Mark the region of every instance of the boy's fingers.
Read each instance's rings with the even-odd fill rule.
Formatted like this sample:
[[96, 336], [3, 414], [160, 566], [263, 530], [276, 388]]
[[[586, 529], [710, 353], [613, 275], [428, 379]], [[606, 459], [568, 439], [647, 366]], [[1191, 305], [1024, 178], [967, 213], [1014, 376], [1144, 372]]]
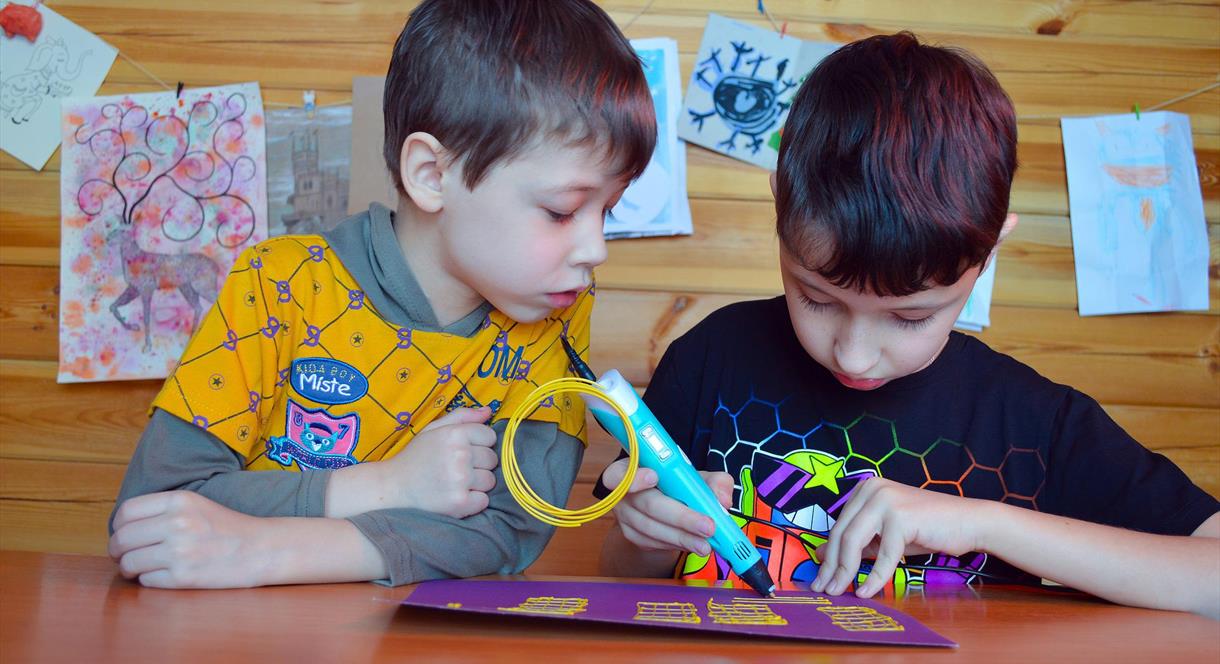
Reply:
[[702, 539], [710, 538], [714, 533], [715, 525], [711, 518], [696, 512], [678, 501], [663, 495], [658, 491], [641, 495], [635, 502], [636, 507], [650, 518], [661, 523]]
[[112, 558], [117, 560], [125, 554], [136, 549], [153, 545], [164, 541], [167, 531], [166, 519], [160, 515], [125, 524], [117, 528], [108, 540], [108, 553]]
[[116, 531], [126, 524], [159, 515], [166, 511], [169, 503], [170, 492], [160, 492], [158, 493], [146, 494], [125, 500], [116, 512], [112, 526]]
[[634, 510], [629, 510], [620, 515], [620, 524], [630, 528], [645, 537], [661, 544], [661, 549], [679, 549], [697, 552], [706, 556], [710, 550], [706, 540], [669, 524], [655, 519], [649, 512]]
[[709, 486], [713, 491], [722, 506], [728, 507], [732, 501], [733, 483], [732, 475], [722, 472], [716, 472], [700, 471]]
[[858, 588], [856, 593], [858, 597], [867, 598], [872, 596], [882, 589], [893, 575], [899, 561], [903, 553], [903, 539], [896, 528], [884, 528], [873, 567], [865, 583]]
[[[606, 487], [612, 490], [618, 487], [625, 476], [628, 465], [628, 459], [624, 458], [616, 461], [609, 465], [603, 473], [602, 479]], [[657, 479], [656, 473], [648, 468], [638, 468], [629, 492], [636, 493], [655, 486]]]
[[498, 465], [499, 461], [499, 457], [492, 449], [485, 447], [473, 447], [471, 451], [472, 466], [477, 469], [494, 470]]
[[489, 503], [489, 498], [487, 494], [479, 491], [469, 491], [467, 496], [461, 507], [462, 518], [480, 513], [488, 507]]
[[120, 571], [125, 578], [135, 578], [145, 573], [168, 568], [168, 563], [165, 559], [164, 547], [156, 546], [150, 546], [131, 551], [123, 555], [118, 562]]
[[814, 581], [811, 585], [811, 590], [818, 592], [825, 592], [838, 566], [838, 557], [839, 539], [842, 534], [842, 528], [848, 525], [844, 520], [838, 520], [829, 534], [826, 542], [817, 549], [817, 553], [819, 561], [819, 569]]
[[461, 433], [471, 445], [486, 448], [494, 447], [497, 441], [497, 436], [494, 430], [480, 421], [479, 423], [461, 423]]
[[466, 423], [482, 423], [486, 421], [490, 413], [489, 409], [486, 406], [478, 408], [457, 408], [450, 412], [430, 422], [422, 431], [426, 431], [450, 425]]
[[869, 498], [879, 484], [871, 481], [871, 479], [856, 485], [851, 491], [851, 496], [844, 505], [836, 519], [835, 529], [838, 529], [840, 524], [847, 525], [853, 518], [868, 502]]
[[493, 489], [496, 484], [495, 476], [490, 470], [476, 469], [472, 472], [470, 490], [478, 492], [487, 492]]
[[623, 533], [623, 536], [639, 548], [648, 550], [663, 551], [671, 551], [681, 548], [677, 545], [657, 540], [641, 532], [637, 529], [627, 524], [620, 521], [619, 526]]
[[837, 567], [834, 579], [828, 587], [827, 593], [836, 595], [844, 592], [858, 573], [864, 548], [878, 532], [879, 516], [876, 509], [871, 507], [862, 510], [845, 529], [839, 541]]

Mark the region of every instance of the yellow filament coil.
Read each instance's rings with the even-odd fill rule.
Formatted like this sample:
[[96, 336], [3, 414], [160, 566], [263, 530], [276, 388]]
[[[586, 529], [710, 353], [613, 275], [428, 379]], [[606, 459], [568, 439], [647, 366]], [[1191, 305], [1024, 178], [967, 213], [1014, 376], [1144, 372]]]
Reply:
[[[628, 415], [597, 383], [581, 378], [566, 377], [547, 382], [536, 388], [516, 410], [510, 418], [504, 433], [501, 454], [501, 466], [505, 483], [511, 494], [527, 512], [542, 522], [558, 527], [576, 527], [594, 520], [610, 511], [626, 494], [638, 469], [639, 459], [638, 441]], [[522, 420], [526, 419], [545, 399], [565, 392], [573, 392], [595, 396], [612, 407], [622, 420], [627, 434], [629, 462], [626, 474], [621, 482], [608, 496], [592, 505], [576, 510], [569, 510], [549, 503], [534, 491], [522, 474], [518, 465], [513, 445], [516, 432]]]

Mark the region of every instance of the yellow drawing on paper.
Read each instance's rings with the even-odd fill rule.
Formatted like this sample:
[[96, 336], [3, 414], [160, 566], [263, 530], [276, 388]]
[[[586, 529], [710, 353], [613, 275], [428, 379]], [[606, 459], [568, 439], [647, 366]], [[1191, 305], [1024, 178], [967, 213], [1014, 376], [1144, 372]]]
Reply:
[[498, 611], [527, 613], [545, 615], [563, 615], [570, 616], [585, 611], [588, 603], [586, 598], [568, 598], [544, 596], [542, 597], [532, 597], [515, 607], [498, 607]]
[[691, 624], [698, 624], [702, 622], [695, 605], [687, 602], [655, 602], [639, 601], [637, 605], [637, 612], [633, 619], [639, 621]]
[[831, 618], [833, 624], [847, 631], [860, 632], [881, 632], [904, 631], [904, 627], [892, 618], [878, 612], [872, 608], [861, 606], [831, 606], [817, 609]]
[[760, 604], [764, 605], [785, 604], [799, 604], [822, 605], [830, 606], [832, 603], [830, 599], [826, 597], [808, 596], [777, 596], [773, 597], [738, 597], [733, 600], [735, 604]]
[[784, 625], [788, 624], [787, 620], [773, 612], [766, 604], [747, 602], [717, 603], [709, 598], [708, 603], [708, 615], [715, 623], [722, 624], [751, 625]]

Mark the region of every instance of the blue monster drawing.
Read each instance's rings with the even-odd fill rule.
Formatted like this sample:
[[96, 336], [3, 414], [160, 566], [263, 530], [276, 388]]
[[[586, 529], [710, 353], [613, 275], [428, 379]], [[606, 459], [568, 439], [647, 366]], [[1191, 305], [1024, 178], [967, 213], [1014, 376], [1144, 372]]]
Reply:
[[737, 146], [738, 134], [747, 136], [746, 146], [756, 155], [764, 143], [763, 134], [777, 126], [791, 103], [780, 101], [781, 96], [796, 86], [795, 80], [783, 78], [790, 61], [784, 59], [776, 63], [774, 79], [761, 78], [758, 73], [762, 64], [772, 58], [759, 52], [752, 58], [746, 56], [756, 51], [744, 42], [729, 42], [735, 52], [731, 67], [726, 70], [720, 62], [721, 49], [713, 49], [709, 57], [698, 63], [694, 81], [711, 94], [714, 109], [703, 113], [688, 108], [692, 123], [702, 132], [704, 120], [717, 114], [732, 131], [730, 136], [716, 145], [731, 153]]

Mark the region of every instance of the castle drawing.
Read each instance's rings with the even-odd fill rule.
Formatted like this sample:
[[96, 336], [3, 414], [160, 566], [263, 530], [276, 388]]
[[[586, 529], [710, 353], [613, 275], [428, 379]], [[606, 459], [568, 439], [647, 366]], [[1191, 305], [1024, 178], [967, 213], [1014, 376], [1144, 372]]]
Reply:
[[281, 217], [287, 234], [307, 234], [321, 232], [330, 228], [347, 216], [349, 179], [342, 169], [336, 168], [323, 169], [319, 166], [317, 129], [291, 133], [294, 184], [293, 191], [287, 201], [292, 210]]

